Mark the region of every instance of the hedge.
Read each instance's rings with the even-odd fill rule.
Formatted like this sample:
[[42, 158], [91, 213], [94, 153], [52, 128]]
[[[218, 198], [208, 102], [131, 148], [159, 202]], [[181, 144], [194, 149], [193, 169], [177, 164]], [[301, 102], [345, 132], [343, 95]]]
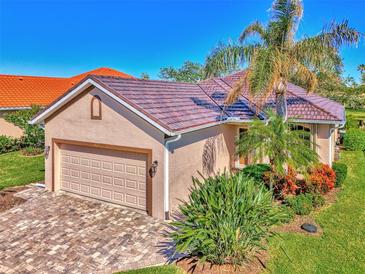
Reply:
[[336, 180], [335, 185], [336, 187], [340, 187], [345, 179], [346, 179], [347, 175], [347, 168], [346, 164], [340, 163], [333, 163], [332, 167], [336, 174]]
[[354, 151], [364, 151], [365, 149], [365, 131], [360, 129], [351, 128], [351, 129], [346, 130], [346, 133], [344, 137], [344, 145], [346, 149]]

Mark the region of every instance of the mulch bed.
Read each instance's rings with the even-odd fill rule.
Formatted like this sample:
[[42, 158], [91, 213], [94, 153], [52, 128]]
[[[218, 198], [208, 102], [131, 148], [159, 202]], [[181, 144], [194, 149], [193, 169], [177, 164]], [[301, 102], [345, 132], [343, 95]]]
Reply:
[[197, 258], [184, 258], [177, 261], [176, 265], [184, 270], [188, 273], [201, 274], [205, 273], [214, 274], [230, 273], [253, 274], [258, 274], [262, 272], [266, 268], [266, 264], [268, 260], [268, 251], [262, 251], [254, 257], [251, 261], [244, 265], [240, 267], [229, 264], [223, 265], [214, 265], [207, 263], [203, 264], [199, 263]]
[[[278, 226], [273, 229], [274, 232], [282, 232], [301, 233], [310, 236], [320, 236], [324, 233], [323, 232], [322, 228], [315, 222], [313, 218], [307, 215], [308, 216], [302, 216], [296, 215], [294, 219], [294, 220], [289, 223]], [[317, 229], [317, 233], [310, 233], [302, 229], [301, 225], [305, 223], [308, 223], [316, 225]]]
[[26, 200], [19, 197], [13, 196], [18, 192], [19, 192], [28, 188], [29, 187], [23, 186], [19, 186], [21, 187], [14, 187], [5, 189], [1, 191], [0, 192], [0, 212], [6, 211], [7, 210], [17, 205], [25, 202]]
[[[323, 231], [319, 224], [317, 224], [313, 218], [309, 215], [302, 216], [296, 215], [294, 219], [294, 220], [287, 224], [284, 224], [274, 228], [273, 231], [276, 232], [285, 232], [300, 233], [311, 236], [321, 236], [323, 233]], [[325, 200], [325, 202], [324, 206], [314, 210], [314, 212], [318, 212], [336, 202], [337, 198], [337, 194], [339, 193], [341, 189], [339, 188], [335, 188], [329, 192], [324, 195], [323, 196]], [[305, 223], [308, 223], [313, 224], [317, 226], [317, 232], [315, 233], [310, 233], [302, 229], [301, 225]]]

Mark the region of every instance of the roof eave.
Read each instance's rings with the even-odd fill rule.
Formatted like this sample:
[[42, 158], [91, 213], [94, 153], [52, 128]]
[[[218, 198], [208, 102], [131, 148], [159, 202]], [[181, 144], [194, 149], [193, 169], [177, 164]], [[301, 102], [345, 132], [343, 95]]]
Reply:
[[62, 106], [71, 100], [84, 91], [87, 87], [93, 86], [100, 90], [113, 99], [145, 120], [167, 135], [173, 136], [177, 134], [167, 129], [154, 121], [147, 116], [143, 113], [121, 99], [104, 87], [92, 79], [92, 76], [89, 76], [82, 82], [76, 87], [42, 112], [35, 116], [29, 123], [32, 124], [37, 124], [41, 123], [50, 116], [54, 113]]
[[302, 123], [319, 124], [327, 124], [332, 125], [330, 124], [336, 125], [343, 124], [347, 122], [344, 120], [323, 120], [301, 119], [293, 119], [293, 122]]
[[0, 107], [0, 111], [9, 111], [24, 110], [31, 109], [31, 107], [29, 106], [21, 106], [19, 107], [13, 106], [9, 107]]

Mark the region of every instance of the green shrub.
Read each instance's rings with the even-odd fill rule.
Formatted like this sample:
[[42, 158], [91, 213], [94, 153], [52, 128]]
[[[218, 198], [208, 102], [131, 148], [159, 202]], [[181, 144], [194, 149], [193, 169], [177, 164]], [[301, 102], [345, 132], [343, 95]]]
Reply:
[[266, 164], [255, 164], [251, 165], [248, 165], [239, 172], [246, 176], [250, 178], [253, 178], [255, 182], [263, 183], [264, 181], [264, 173], [269, 171], [271, 170], [270, 165]]
[[322, 195], [318, 193], [314, 193], [312, 197], [312, 204], [314, 208], [318, 208], [323, 206], [325, 204], [325, 200], [323, 196]]
[[28, 123], [35, 114], [39, 112], [40, 108], [39, 106], [32, 106], [32, 108], [28, 110], [22, 110], [9, 113], [5, 116], [5, 120], [23, 129], [24, 133], [20, 140], [21, 142], [21, 147], [29, 147], [29, 146], [41, 148], [44, 146], [44, 130], [38, 125], [31, 125]]
[[19, 139], [2, 135], [0, 137], [0, 154], [1, 154], [17, 150], [20, 148], [20, 143]]
[[262, 244], [271, 236], [270, 227], [281, 222], [287, 218], [278, 205], [274, 204], [272, 200], [272, 193], [245, 176], [241, 172], [233, 176], [227, 173], [208, 178], [203, 181], [193, 178], [193, 185], [188, 201], [182, 203], [179, 207], [181, 215], [171, 224], [173, 229], [171, 236], [177, 252], [186, 253], [192, 256], [198, 256], [202, 262], [207, 261], [216, 264], [222, 264], [229, 263], [237, 265], [243, 264], [254, 252], [263, 248]]
[[292, 196], [288, 197], [285, 199], [285, 203], [291, 208], [292, 208], [295, 213], [295, 214], [302, 215], [308, 215], [313, 209], [313, 195], [310, 193], [304, 193], [306, 194], [301, 194], [297, 196]]
[[347, 176], [347, 165], [342, 163], [333, 163], [332, 167], [336, 174], [336, 180], [335, 185], [336, 187], [340, 187], [346, 178]]
[[284, 204], [285, 205], [281, 205], [281, 209], [283, 213], [286, 218], [282, 220], [282, 223], [287, 223], [291, 222], [294, 218], [295, 217], [295, 213], [293, 209], [290, 207]]
[[42, 148], [32, 147], [27, 147], [23, 149], [22, 149], [21, 153], [26, 156], [34, 156], [39, 155], [43, 153], [43, 149]]
[[354, 151], [361, 151], [365, 150], [365, 131], [360, 129], [351, 128], [351, 129], [346, 130], [346, 133], [344, 137], [344, 145], [346, 149]]
[[353, 115], [348, 115], [346, 118], [346, 126], [345, 124], [346, 129], [355, 128], [359, 128], [359, 121], [352, 116]]

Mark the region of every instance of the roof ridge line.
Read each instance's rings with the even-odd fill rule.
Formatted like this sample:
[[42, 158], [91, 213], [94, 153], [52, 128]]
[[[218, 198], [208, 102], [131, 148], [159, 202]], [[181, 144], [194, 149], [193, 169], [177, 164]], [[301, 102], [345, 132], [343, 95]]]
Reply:
[[[323, 108], [315, 104], [304, 97], [301, 96], [296, 94], [293, 92], [287, 89], [287, 92], [304, 100], [316, 108], [320, 110], [333, 117], [334, 118], [338, 119], [340, 118], [336, 116], [331, 113]], [[300, 87], [300, 88], [302, 87], [298, 86], [296, 87]], [[295, 83], [294, 85], [296, 86]], [[341, 118], [340, 120], [342, 120]]]
[[130, 81], [132, 80], [136, 81], [140, 81], [162, 83], [173, 83], [171, 84], [179, 83], [191, 85], [198, 84], [196, 83], [189, 82], [183, 81], [171, 81], [167, 80], [151, 79], [143, 79], [135, 77], [133, 78], [125, 78], [120, 76], [108, 75], [88, 74], [91, 75], [99, 77], [114, 78], [126, 80]]
[[67, 77], [51, 76], [41, 76], [29, 75], [25, 75], [9, 74], [0, 74], [0, 77], [10, 77], [17, 78], [21, 77], [34, 78], [42, 78], [53, 79], [66, 80], [70, 79]]
[[219, 105], [216, 101], [216, 100], [211, 97], [200, 85], [201, 84], [197, 83], [196, 84], [206, 95], [209, 99], [213, 101], [213, 103], [215, 103], [221, 110], [223, 114], [224, 112], [224, 114], [228, 116], [226, 117], [231, 117], [231, 115], [230, 114], [226, 112], [226, 110]]

